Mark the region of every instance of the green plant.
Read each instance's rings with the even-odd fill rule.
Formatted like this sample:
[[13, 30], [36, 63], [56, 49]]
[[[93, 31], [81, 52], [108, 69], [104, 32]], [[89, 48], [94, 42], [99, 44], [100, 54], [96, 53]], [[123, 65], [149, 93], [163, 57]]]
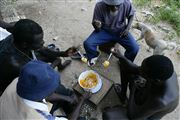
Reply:
[[170, 23], [176, 31], [178, 36], [179, 34], [180, 36], [180, 15], [178, 11], [178, 8], [175, 6], [172, 5], [167, 7], [165, 6], [164, 6], [154, 11], [155, 12], [155, 16], [150, 20], [153, 21], [155, 23], [159, 22], [160, 21], [166, 21]]
[[[180, 0], [161, 0], [162, 4], [163, 2], [162, 7], [160, 4], [160, 8], [157, 8], [153, 9], [154, 15], [154, 16], [149, 19], [150, 18], [146, 19], [150, 21], [150, 22], [157, 23], [161, 21], [166, 21], [170, 23], [176, 32], [179, 37], [180, 35], [180, 13], [179, 15], [180, 11]], [[145, 6], [150, 4], [147, 2], [151, 2], [154, 0], [150, 1], [152, 0], [147, 1], [149, 0], [134, 0], [134, 4], [137, 6]]]
[[137, 6], [141, 7], [142, 6], [146, 6], [150, 4], [151, 2], [151, 0], [132, 0], [134, 5]]

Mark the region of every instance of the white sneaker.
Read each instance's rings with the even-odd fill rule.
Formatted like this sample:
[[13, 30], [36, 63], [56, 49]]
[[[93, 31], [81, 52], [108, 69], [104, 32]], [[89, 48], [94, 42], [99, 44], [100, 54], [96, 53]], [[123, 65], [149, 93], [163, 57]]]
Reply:
[[95, 57], [88, 61], [88, 66], [94, 66], [96, 63], [101, 53], [99, 51], [99, 55], [96, 57]]
[[96, 58], [92, 58], [92, 59], [88, 61], [88, 66], [94, 66], [96, 64], [98, 57], [94, 57]]

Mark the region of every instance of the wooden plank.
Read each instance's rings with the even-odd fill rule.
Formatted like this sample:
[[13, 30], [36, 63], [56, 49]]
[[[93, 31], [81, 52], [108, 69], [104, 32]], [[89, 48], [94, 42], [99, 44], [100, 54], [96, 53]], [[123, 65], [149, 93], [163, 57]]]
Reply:
[[[100, 102], [108, 92], [111, 88], [113, 84], [113, 81], [111, 81], [101, 76], [100, 76], [102, 80], [102, 88], [96, 93], [92, 95], [89, 99], [89, 101], [90, 101], [96, 105], [98, 105]], [[80, 87], [78, 83], [76, 83], [73, 87], [74, 90], [81, 94], [83, 94], [85, 91]]]

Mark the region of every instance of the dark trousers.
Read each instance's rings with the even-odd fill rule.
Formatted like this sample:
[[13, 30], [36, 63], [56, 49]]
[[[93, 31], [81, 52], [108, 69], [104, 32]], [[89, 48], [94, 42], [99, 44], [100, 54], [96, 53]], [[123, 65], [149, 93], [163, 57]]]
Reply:
[[99, 31], [101, 32], [96, 32], [94, 31], [84, 42], [84, 47], [87, 54], [88, 60], [92, 60], [91, 59], [98, 56], [97, 47], [97, 46], [101, 45], [105, 43], [112, 42], [110, 41], [116, 42], [123, 46], [126, 49], [125, 54], [125, 55], [129, 60], [134, 61], [135, 58], [138, 52], [139, 48], [139, 47], [135, 40], [133, 36], [129, 33], [128, 34], [126, 37], [120, 37], [116, 35], [112, 34], [109, 33], [103, 30]]

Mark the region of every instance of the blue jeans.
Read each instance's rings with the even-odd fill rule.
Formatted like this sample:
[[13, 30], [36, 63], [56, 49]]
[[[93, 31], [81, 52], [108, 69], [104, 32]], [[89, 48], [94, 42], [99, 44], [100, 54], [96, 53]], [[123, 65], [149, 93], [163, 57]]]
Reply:
[[101, 45], [108, 42], [114, 41], [118, 43], [124, 47], [126, 49], [125, 53], [125, 57], [132, 61], [133, 62], [138, 52], [139, 48], [139, 47], [134, 38], [129, 32], [128, 35], [124, 37], [120, 37], [116, 35], [112, 34], [109, 33], [103, 30], [100, 30], [102, 31], [96, 32], [94, 31], [84, 42], [84, 46], [87, 56], [88, 60], [90, 60], [95, 57], [97, 57], [99, 53], [97, 51], [97, 46]]

